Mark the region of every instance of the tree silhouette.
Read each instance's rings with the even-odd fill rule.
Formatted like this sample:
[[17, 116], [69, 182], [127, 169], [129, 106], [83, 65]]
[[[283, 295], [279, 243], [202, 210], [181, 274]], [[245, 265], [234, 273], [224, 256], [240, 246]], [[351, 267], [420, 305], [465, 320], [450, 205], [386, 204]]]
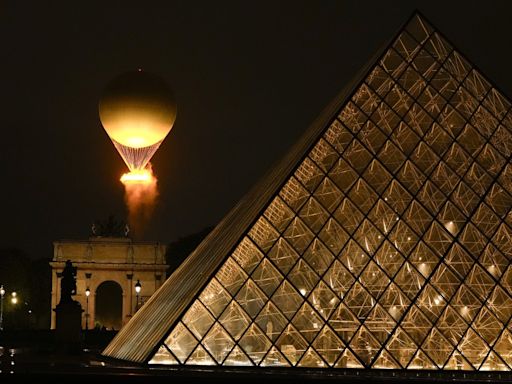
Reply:
[[201, 242], [211, 231], [214, 227], [206, 227], [200, 231], [177, 239], [169, 244], [167, 249], [166, 256], [166, 262], [169, 266], [167, 273], [168, 277], [174, 271]]

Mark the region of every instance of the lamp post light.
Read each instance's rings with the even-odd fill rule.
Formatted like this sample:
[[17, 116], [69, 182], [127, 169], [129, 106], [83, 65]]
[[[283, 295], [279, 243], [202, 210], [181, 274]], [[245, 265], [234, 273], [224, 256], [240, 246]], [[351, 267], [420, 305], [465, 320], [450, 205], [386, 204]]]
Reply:
[[141, 287], [142, 287], [139, 280], [138, 279], [136, 285], [135, 283], [136, 299], [136, 312], [139, 308], [139, 296], [141, 291]]
[[0, 331], [4, 330], [3, 329], [3, 306], [4, 296], [6, 292], [3, 286], [4, 285], [0, 285]]
[[[11, 304], [14, 306], [18, 303], [18, 299], [17, 294], [14, 290], [11, 294]], [[16, 319], [16, 311], [14, 311], [13, 316], [14, 319]], [[16, 321], [15, 322], [16, 324]]]
[[88, 286], [85, 291], [86, 299], [86, 322], [85, 326], [86, 330], [88, 330], [89, 316], [89, 302], [90, 290]]

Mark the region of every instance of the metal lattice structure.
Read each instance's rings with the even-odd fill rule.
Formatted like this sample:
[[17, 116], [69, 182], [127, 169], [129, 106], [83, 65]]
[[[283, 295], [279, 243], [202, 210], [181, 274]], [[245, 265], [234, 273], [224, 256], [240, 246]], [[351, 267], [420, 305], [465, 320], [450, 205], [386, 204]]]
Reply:
[[503, 370], [512, 369], [512, 214], [512, 116], [509, 101], [497, 90], [420, 15], [414, 15], [353, 88], [341, 94], [279, 167], [237, 206], [111, 343], [103, 355], [134, 361], [176, 365], [223, 365], [422, 369]]

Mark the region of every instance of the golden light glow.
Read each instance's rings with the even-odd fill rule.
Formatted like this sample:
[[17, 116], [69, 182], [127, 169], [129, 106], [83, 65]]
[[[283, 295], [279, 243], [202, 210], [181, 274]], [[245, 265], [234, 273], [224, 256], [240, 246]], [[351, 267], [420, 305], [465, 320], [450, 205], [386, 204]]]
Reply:
[[142, 148], [150, 146], [163, 140], [171, 130], [173, 124], [168, 121], [161, 121], [158, 119], [152, 119], [152, 113], [138, 111], [135, 113], [126, 113], [122, 116], [109, 117], [105, 117], [104, 127], [110, 137], [121, 144], [133, 148]]
[[153, 182], [154, 177], [150, 171], [146, 169], [142, 170], [138, 170], [126, 173], [121, 176], [120, 181], [124, 184], [130, 183], [131, 184], [148, 184]]
[[128, 219], [130, 227], [130, 232], [137, 237], [141, 237], [152, 213], [158, 195], [157, 184], [157, 180], [152, 171], [150, 162], [147, 169], [137, 170], [123, 174], [120, 180], [123, 184], [125, 188], [125, 199], [129, 213]]
[[107, 87], [99, 104], [99, 113], [102, 124], [110, 138], [122, 145], [132, 148], [142, 148], [151, 146], [163, 140], [172, 128], [176, 117], [176, 103], [172, 92], [163, 79], [155, 75], [140, 71], [123, 74], [114, 79]]
[[456, 233], [457, 232], [457, 228], [456, 224], [452, 221], [450, 221], [445, 224], [445, 227], [452, 235]]

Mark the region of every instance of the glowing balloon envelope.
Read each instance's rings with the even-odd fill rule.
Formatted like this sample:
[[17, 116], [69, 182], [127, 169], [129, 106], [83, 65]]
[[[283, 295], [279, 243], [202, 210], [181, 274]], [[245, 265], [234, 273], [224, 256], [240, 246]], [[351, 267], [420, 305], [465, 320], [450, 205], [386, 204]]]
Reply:
[[99, 111], [100, 119], [105, 130], [130, 170], [135, 171], [144, 169], [149, 161], [172, 128], [176, 117], [176, 102], [172, 91], [161, 77], [140, 70], [123, 74], [117, 77], [108, 84], [99, 103]]

